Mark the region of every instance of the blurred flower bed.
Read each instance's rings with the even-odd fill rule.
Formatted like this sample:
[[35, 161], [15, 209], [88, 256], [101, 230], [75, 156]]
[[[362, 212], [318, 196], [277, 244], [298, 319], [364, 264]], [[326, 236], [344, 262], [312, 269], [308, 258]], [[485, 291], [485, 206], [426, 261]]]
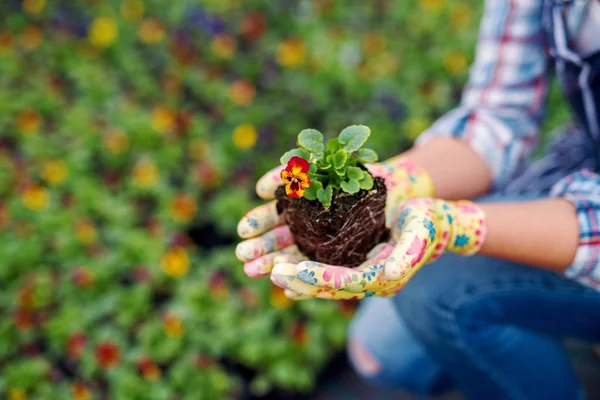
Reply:
[[0, 397], [11, 399], [221, 399], [263, 395], [273, 390], [309, 392], [329, 359], [344, 347], [346, 327], [356, 305], [352, 303], [307, 301], [293, 304], [267, 280], [246, 279], [233, 251], [237, 219], [260, 202], [253, 193], [254, 180], [273, 166], [284, 150], [292, 147], [299, 131], [310, 126], [332, 135], [353, 122], [369, 125], [374, 133], [369, 143], [383, 158], [404, 150], [430, 122], [457, 103], [473, 53], [481, 2], [445, 0], [348, 2], [329, 0], [216, 0], [173, 2], [154, 0], [67, 1], [9, 0], [0, 5], [0, 266]]

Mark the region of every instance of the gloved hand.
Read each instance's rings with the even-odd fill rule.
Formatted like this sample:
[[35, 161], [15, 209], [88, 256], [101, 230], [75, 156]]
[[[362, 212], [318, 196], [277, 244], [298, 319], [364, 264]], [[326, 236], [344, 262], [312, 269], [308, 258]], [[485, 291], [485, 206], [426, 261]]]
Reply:
[[288, 297], [297, 300], [311, 298], [334, 299], [359, 299], [372, 296], [394, 296], [422, 266], [437, 259], [446, 251], [464, 255], [471, 255], [477, 253], [483, 244], [486, 233], [485, 217], [482, 211], [475, 203], [468, 201], [451, 202], [429, 198], [419, 198], [406, 201], [396, 208], [396, 222], [393, 227], [391, 242], [376, 249], [379, 253], [357, 268], [349, 268], [327, 265], [311, 261], [299, 261], [284, 255], [277, 257], [271, 276], [273, 283], [283, 288]]
[[[275, 257], [286, 256], [296, 262], [306, 259], [295, 246], [292, 234], [279, 217], [276, 210], [276, 201], [272, 201], [248, 212], [240, 221], [238, 225], [238, 235], [246, 240], [240, 243], [236, 249], [236, 255], [239, 260], [244, 262], [244, 272], [251, 277], [263, 277], [269, 275], [274, 264]], [[374, 177], [381, 177], [386, 181], [387, 192], [386, 213], [389, 227], [392, 218], [392, 213], [400, 202], [410, 198], [434, 196], [433, 184], [428, 174], [422, 168], [399, 155], [383, 162], [370, 164], [366, 166]], [[282, 170], [286, 166], [279, 166], [268, 172], [257, 182], [256, 191], [259, 196], [264, 199], [273, 199], [277, 188], [282, 184], [280, 176]]]

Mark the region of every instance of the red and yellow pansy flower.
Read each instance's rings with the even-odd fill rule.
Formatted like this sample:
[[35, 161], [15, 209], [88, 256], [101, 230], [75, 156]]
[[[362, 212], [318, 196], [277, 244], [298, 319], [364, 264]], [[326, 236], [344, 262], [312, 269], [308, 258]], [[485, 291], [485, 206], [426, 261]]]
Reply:
[[288, 197], [295, 198], [299, 198], [303, 197], [306, 188], [310, 187], [310, 180], [308, 173], [310, 166], [308, 161], [298, 156], [293, 156], [288, 162], [286, 168], [281, 171], [281, 178], [285, 185], [286, 193]]

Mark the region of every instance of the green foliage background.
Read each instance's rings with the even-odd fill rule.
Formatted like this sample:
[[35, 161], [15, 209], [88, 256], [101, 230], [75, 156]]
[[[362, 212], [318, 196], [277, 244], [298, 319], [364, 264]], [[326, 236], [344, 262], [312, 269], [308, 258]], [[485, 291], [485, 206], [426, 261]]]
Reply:
[[[308, 392], [313, 388], [315, 377], [335, 352], [344, 349], [345, 330], [355, 304], [312, 301], [291, 304], [266, 280], [247, 279], [234, 255], [235, 225], [244, 212], [260, 203], [253, 193], [254, 182], [293, 146], [300, 130], [313, 127], [331, 137], [350, 124], [366, 124], [373, 130], [369, 143], [383, 159], [404, 150], [429, 123], [456, 104], [473, 55], [481, 2], [444, 0], [347, 2], [332, 0], [192, 0], [168, 2], [156, 0], [12, 1], [0, 4], [0, 311], [0, 397], [14, 399], [112, 398], [117, 399], [219, 399], [264, 394], [274, 387]], [[568, 117], [557, 92], [552, 92], [547, 129]], [[190, 227], [204, 228], [199, 247], [187, 237]], [[97, 352], [107, 343], [114, 352], [108, 360]], [[257, 372], [248, 384], [239, 366]]]

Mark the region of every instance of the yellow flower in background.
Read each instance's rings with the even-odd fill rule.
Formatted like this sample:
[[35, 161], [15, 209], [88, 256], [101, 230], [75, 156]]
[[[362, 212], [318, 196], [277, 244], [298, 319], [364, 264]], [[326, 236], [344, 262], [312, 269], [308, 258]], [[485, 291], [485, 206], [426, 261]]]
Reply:
[[19, 388], [11, 388], [9, 391], [9, 400], [25, 400], [28, 398], [26, 393], [23, 389]]
[[172, 338], [177, 339], [181, 338], [185, 332], [185, 327], [182, 320], [176, 316], [171, 314], [166, 314], [168, 315], [163, 316], [163, 329], [166, 335]]
[[78, 222], [75, 228], [76, 238], [82, 243], [86, 245], [92, 244], [96, 241], [97, 237], [97, 232], [95, 227], [92, 222], [87, 220], [83, 220]]
[[452, 50], [447, 53], [444, 57], [443, 62], [446, 69], [451, 75], [457, 76], [466, 73], [468, 68], [468, 64], [466, 56], [461, 52], [456, 50]]
[[67, 178], [68, 174], [68, 169], [66, 165], [63, 161], [59, 160], [50, 160], [42, 164], [41, 172], [41, 176], [48, 184], [53, 185], [57, 185], [63, 182]]
[[239, 79], [232, 83], [229, 89], [229, 97], [236, 105], [243, 106], [249, 105], [254, 99], [256, 94], [255, 89], [253, 84], [248, 81], [243, 79]]
[[437, 13], [441, 11], [444, 7], [445, 0], [419, 0], [421, 7], [428, 11]]
[[204, 139], [195, 138], [190, 141], [189, 149], [188, 152], [191, 158], [196, 161], [203, 160], [207, 156], [209, 149], [209, 145]]
[[48, 208], [50, 200], [48, 192], [42, 187], [35, 185], [33, 185], [26, 188], [21, 195], [21, 200], [25, 207], [33, 211], [40, 211]]
[[37, 49], [40, 45], [42, 41], [43, 34], [40, 28], [36, 26], [29, 26], [20, 33], [19, 38], [19, 43], [22, 48], [27, 51], [33, 51]]
[[211, 42], [211, 49], [214, 54], [219, 57], [225, 59], [230, 59], [234, 54], [236, 50], [237, 46], [236, 40], [234, 36], [230, 34], [226, 33], [222, 33], [214, 37], [214, 38]]
[[177, 247], [170, 250], [164, 254], [161, 260], [161, 268], [166, 275], [173, 278], [179, 278], [183, 276], [188, 272], [190, 264], [189, 257], [186, 250], [181, 247]]
[[125, 20], [132, 21], [136, 21], [140, 20], [143, 16], [144, 12], [144, 3], [140, 0], [125, 0], [121, 2], [120, 10], [121, 14]]
[[80, 383], [75, 383], [71, 385], [71, 389], [73, 397], [76, 400], [92, 400], [93, 398], [91, 393], [87, 387], [84, 384]]
[[153, 128], [157, 131], [162, 134], [166, 134], [170, 133], [175, 130], [176, 126], [176, 115], [173, 110], [165, 106], [159, 105], [152, 110], [151, 117], [151, 124]]
[[294, 68], [300, 65], [304, 61], [305, 55], [305, 47], [303, 41], [297, 38], [291, 38], [286, 40], [280, 44], [277, 50], [277, 59], [279, 63], [283, 66], [287, 68]]
[[22, 111], [18, 114], [17, 123], [17, 127], [21, 134], [25, 136], [28, 136], [39, 132], [42, 123], [42, 119], [39, 113], [33, 110], [28, 109]]
[[154, 18], [146, 18], [141, 24], [138, 30], [138, 36], [144, 43], [149, 44], [155, 44], [160, 42], [164, 38], [165, 34], [165, 30], [163, 25], [158, 19]]
[[175, 221], [182, 223], [186, 223], [192, 220], [196, 214], [197, 210], [197, 206], [194, 197], [188, 194], [179, 194], [171, 201], [169, 209], [171, 216]]
[[425, 118], [421, 117], [411, 117], [406, 120], [404, 124], [404, 129], [407, 135], [411, 140], [415, 140], [422, 132], [429, 128], [431, 121]]
[[23, 0], [22, 3], [23, 10], [31, 14], [36, 14], [41, 13], [44, 9], [46, 4], [46, 0]]
[[94, 46], [102, 48], [110, 47], [112, 45], [116, 42], [118, 35], [118, 29], [116, 21], [110, 17], [97, 17], [92, 22], [89, 29], [88, 36], [90, 41]]
[[233, 142], [236, 147], [242, 150], [247, 150], [252, 148], [256, 145], [258, 138], [258, 133], [256, 129], [253, 124], [246, 123], [236, 127], [233, 133]]
[[286, 297], [283, 289], [277, 286], [273, 285], [271, 289], [270, 296], [270, 301], [273, 307], [277, 309], [285, 309], [289, 308], [293, 305], [293, 301]]
[[8, 54], [12, 52], [13, 46], [13, 39], [11, 34], [7, 32], [2, 32], [4, 33], [0, 33], [0, 55]]
[[111, 153], [116, 154], [120, 154], [127, 150], [129, 143], [129, 139], [127, 135], [120, 130], [114, 129], [105, 134], [103, 140], [103, 144]]
[[158, 183], [159, 177], [159, 173], [157, 168], [154, 163], [149, 160], [141, 160], [136, 163], [133, 169], [132, 177], [135, 185], [141, 188], [150, 188], [154, 186]]
[[456, 4], [452, 6], [450, 13], [450, 21], [452, 26], [456, 29], [463, 29], [468, 27], [473, 17], [473, 13], [472, 6], [462, 2]]
[[399, 67], [399, 61], [394, 54], [388, 52], [384, 52], [379, 54], [372, 59], [373, 60], [370, 66], [372, 72], [375, 76], [380, 77], [390, 76], [394, 74], [398, 71]]

